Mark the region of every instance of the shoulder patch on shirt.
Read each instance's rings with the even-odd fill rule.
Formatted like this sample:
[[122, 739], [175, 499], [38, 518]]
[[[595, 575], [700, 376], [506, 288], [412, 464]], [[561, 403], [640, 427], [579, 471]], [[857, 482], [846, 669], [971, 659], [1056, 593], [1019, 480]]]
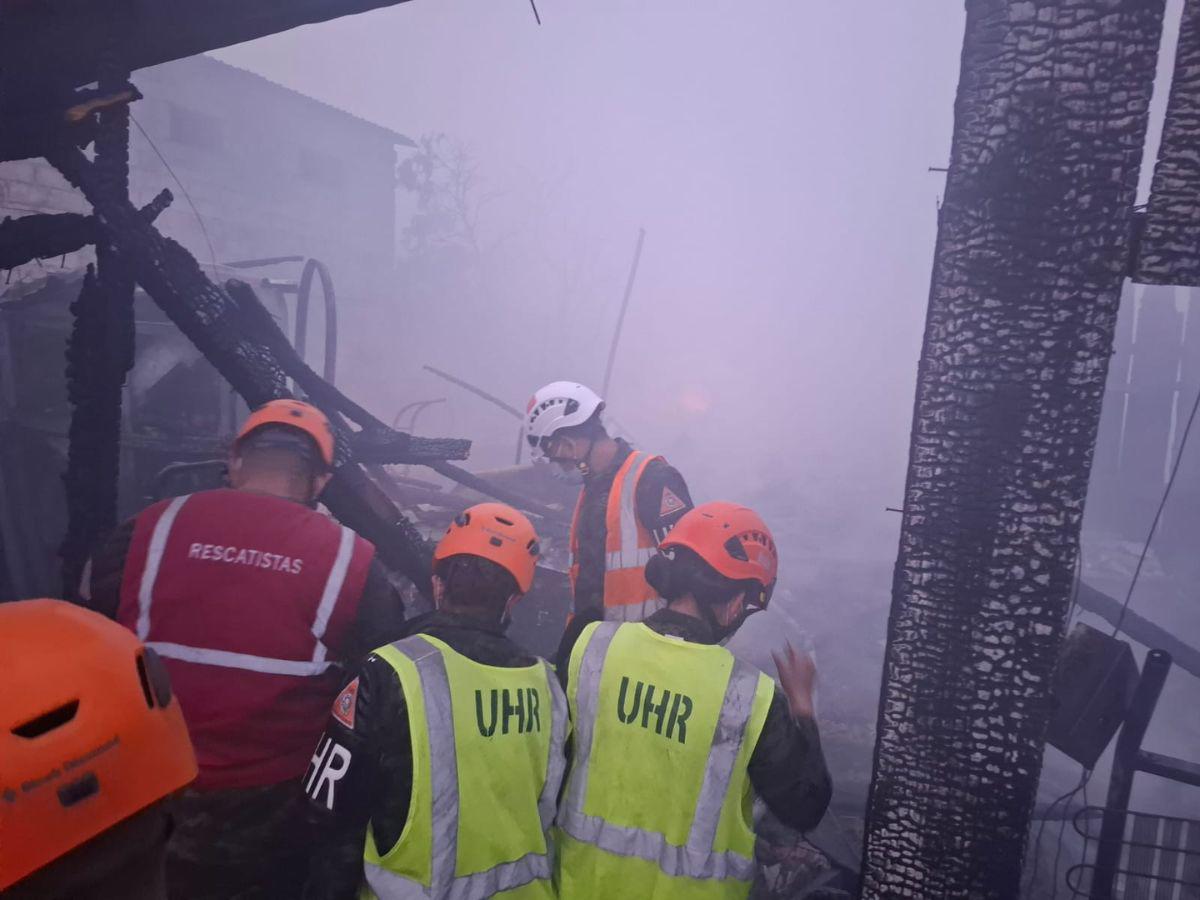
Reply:
[[349, 683], [334, 701], [332, 712], [334, 718], [349, 729], [353, 730], [355, 725], [356, 702], [359, 685], [359, 678], [357, 677]]
[[664, 487], [660, 503], [659, 517], [663, 518], [675, 513], [685, 508], [684, 502], [668, 487]]

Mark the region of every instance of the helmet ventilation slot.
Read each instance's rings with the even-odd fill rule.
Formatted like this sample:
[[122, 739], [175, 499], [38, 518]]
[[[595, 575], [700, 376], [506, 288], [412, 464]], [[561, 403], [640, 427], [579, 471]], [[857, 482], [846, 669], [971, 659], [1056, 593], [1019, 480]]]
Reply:
[[740, 561], [749, 562], [749, 557], [739, 537], [734, 536], [725, 542], [724, 547], [731, 557]]
[[36, 738], [68, 723], [75, 717], [80, 702], [76, 699], [69, 702], [11, 729], [12, 733], [17, 736], [28, 739]]
[[154, 699], [146, 667], [145, 660], [143, 655], [139, 655], [136, 660], [137, 670], [142, 691], [148, 708], [153, 709], [155, 705]]

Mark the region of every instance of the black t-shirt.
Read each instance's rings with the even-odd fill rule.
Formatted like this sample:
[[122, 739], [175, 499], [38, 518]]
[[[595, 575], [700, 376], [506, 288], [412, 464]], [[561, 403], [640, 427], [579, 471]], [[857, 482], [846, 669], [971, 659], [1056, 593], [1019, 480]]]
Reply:
[[[574, 611], [578, 614], [603, 607], [607, 533], [606, 514], [609, 497], [616, 474], [634, 450], [626, 441], [618, 439], [619, 450], [609, 473], [585, 478], [578, 522], [578, 558], [579, 572], [574, 591]], [[664, 460], [657, 458], [648, 464], [637, 487], [635, 507], [638, 520], [653, 536], [656, 545], [662, 541], [673, 526], [693, 505], [688, 488], [681, 474]]]

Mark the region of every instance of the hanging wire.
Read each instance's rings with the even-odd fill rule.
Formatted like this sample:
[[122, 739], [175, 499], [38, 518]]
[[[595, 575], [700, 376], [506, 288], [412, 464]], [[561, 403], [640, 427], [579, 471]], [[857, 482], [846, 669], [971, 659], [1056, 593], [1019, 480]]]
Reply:
[[[1080, 784], [1070, 791], [1053, 801], [1044, 813], [1035, 838], [1033, 858], [1025, 893], [1030, 891], [1035, 880], [1040, 853], [1041, 838], [1047, 821], [1058, 804], [1069, 800], [1082, 788], [1086, 798], [1086, 785], [1091, 773], [1084, 769]], [[1083, 549], [1081, 543], [1078, 549], [1074, 569], [1072, 591], [1066, 618], [1068, 627], [1079, 609], [1078, 600], [1083, 564]], [[1056, 858], [1054, 879], [1057, 883], [1058, 851], [1056, 847]], [[1057, 844], [1060, 849], [1063, 838], [1063, 832], [1061, 827]]]
[[1069, 628], [1080, 609], [1078, 602], [1083, 566], [1083, 547], [1081, 538], [1078, 549], [1074, 569], [1074, 577], [1071, 594], [1066, 619], [1067, 628]]
[[[1089, 828], [1085, 826], [1082, 830], [1082, 836], [1084, 842], [1080, 865], [1086, 866], [1088, 862], [1088, 857], [1090, 846]], [[1082, 796], [1083, 808], [1086, 812], [1089, 806], [1089, 803], [1087, 790], [1089, 782], [1085, 781]], [[1064, 877], [1069, 879], [1069, 873]]]
[[130, 118], [164, 166], [181, 191], [196, 218], [209, 250], [213, 268], [217, 268], [217, 256], [204, 220], [190, 194], [161, 151], [137, 119], [131, 113]]
[[[1079, 783], [1072, 789], [1057, 798], [1044, 810], [1040, 824], [1034, 838], [1034, 852], [1024, 893], [1028, 894], [1032, 887], [1037, 874], [1037, 868], [1041, 853], [1041, 840], [1046, 825], [1056, 808], [1065, 801], [1069, 804], [1071, 798], [1086, 786], [1087, 781], [1090, 777], [1090, 771], [1084, 769]], [[1056, 860], [1055, 880], [1057, 876], [1057, 862]], [[1062, 834], [1060, 830], [1060, 843], [1062, 839]]]
[[[1064, 816], [1060, 824], [1059, 833], [1056, 842], [1052, 879], [1051, 883], [1052, 887], [1051, 900], [1057, 899], [1059, 865], [1063, 847], [1067, 822], [1070, 817], [1065, 814], [1069, 811], [1070, 802], [1069, 798], [1063, 809]], [[1086, 788], [1093, 770], [1083, 768], [1080, 781], [1075, 790], [1071, 792], [1070, 797], [1083, 790], [1086, 797]]]
[[1145, 540], [1119, 615], [1112, 631], [1112, 636], [1116, 636], [1120, 631], [1142, 568], [1162, 514], [1175, 482], [1184, 454], [1184, 450], [1193, 424], [1200, 406], [1200, 389], [1198, 389], [1196, 398], [1184, 429], [1170, 475]]

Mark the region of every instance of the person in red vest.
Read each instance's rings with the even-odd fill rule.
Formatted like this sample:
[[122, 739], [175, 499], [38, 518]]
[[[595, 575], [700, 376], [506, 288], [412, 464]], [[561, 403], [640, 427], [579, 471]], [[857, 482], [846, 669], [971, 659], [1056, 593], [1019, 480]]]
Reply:
[[584, 479], [570, 534], [574, 625], [596, 620], [640, 621], [667, 605], [644, 577], [644, 566], [671, 528], [693, 506], [685, 480], [663, 457], [636, 450], [624, 440], [610, 436], [600, 418], [606, 403], [594, 392], [582, 384], [561, 381], [548, 384], [536, 392], [527, 405], [526, 435], [534, 456], [556, 463], [565, 471], [579, 471]]
[[206, 491], [158, 502], [121, 527], [92, 561], [91, 606], [126, 626], [165, 661], [196, 750], [200, 776], [179, 801], [177, 827], [167, 852], [172, 898], [257, 898], [298, 896], [306, 869], [311, 839], [298, 784], [348, 666], [402, 633], [403, 606], [368, 542], [313, 508], [330, 477], [335, 441], [327, 419], [311, 405], [291, 399], [272, 401], [250, 414], [233, 445], [229, 465], [230, 488]]

